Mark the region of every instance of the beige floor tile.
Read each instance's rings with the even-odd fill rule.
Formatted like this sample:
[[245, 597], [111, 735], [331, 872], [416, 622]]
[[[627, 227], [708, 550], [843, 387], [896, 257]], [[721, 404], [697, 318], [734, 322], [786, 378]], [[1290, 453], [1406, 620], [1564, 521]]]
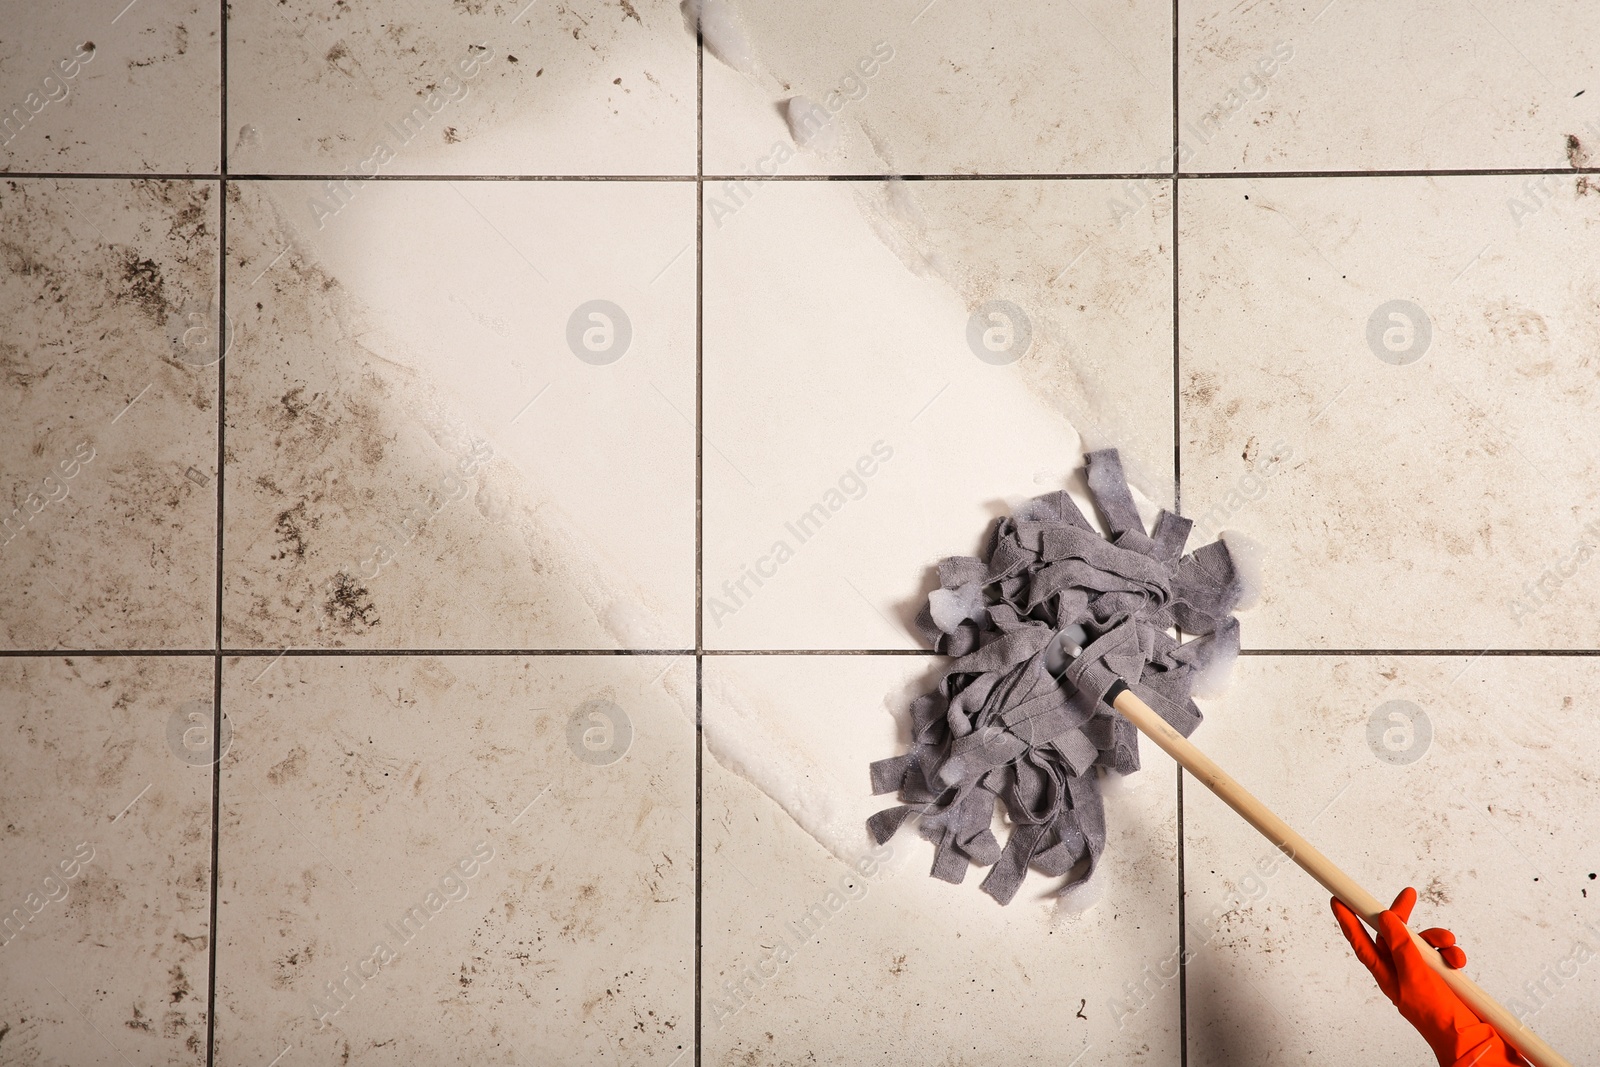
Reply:
[[1439, 0], [1401, 5], [1333, 0], [1228, 4], [1213, 2], [1183, 5], [1180, 28], [1182, 167], [1187, 171], [1370, 170], [1594, 166], [1594, 146], [1600, 143], [1600, 99], [1593, 93], [1600, 68], [1600, 50], [1594, 43], [1600, 19], [1592, 6], [1575, 0], [1532, 6], [1508, 0], [1483, 0], [1466, 8]]
[[1600, 279], [1598, 198], [1582, 179], [1550, 180], [1542, 210], [1515, 220], [1507, 205], [1524, 193], [1524, 177], [1233, 180], [1184, 185], [1181, 196], [1183, 507], [1201, 529], [1240, 530], [1260, 547], [1262, 605], [1243, 622], [1247, 648], [1593, 648], [1600, 632], [1586, 607], [1600, 591], [1600, 569], [1588, 563], [1600, 538], [1593, 419], [1600, 406], [1591, 354], [1600, 342], [1593, 292]]
[[[864, 878], [852, 864], [875, 853], [863, 822], [894, 799], [868, 796], [868, 762], [901, 752], [901, 723], [910, 699], [930, 684], [932, 662], [920, 657], [812, 656], [737, 657], [705, 660], [703, 825], [704, 841], [702, 1004], [706, 1063], [872, 1063], [1007, 1064], [1046, 1052], [1051, 1062], [1178, 1064], [1175, 770], [1168, 758], [1146, 745], [1138, 784], [1107, 799], [1109, 835], [1100, 902], [1081, 914], [1059, 914], [1051, 894], [1060, 881], [1031, 873], [1013, 903], [1003, 908], [979, 890], [980, 871], [958, 886], [927, 878], [933, 848], [904, 828]], [[1149, 992], [1134, 1011], [1123, 984], [1142, 982]]]
[[220, 155], [220, 7], [200, 0], [148, 0], [107, 4], [76, 0], [61, 0], [47, 4], [7, 3], [0, 50], [0, 170], [63, 173], [104, 172], [217, 173]]
[[325, 192], [319, 184], [243, 183], [231, 208], [229, 289], [236, 335], [228, 386], [230, 475], [227, 495], [225, 637], [229, 647], [352, 646], [395, 648], [692, 647], [694, 569], [694, 217], [691, 186], [673, 183], [376, 183], [316, 224], [309, 216]]
[[205, 1064], [206, 1057], [211, 859], [211, 765], [205, 743], [212, 726], [213, 668], [209, 657], [21, 658], [0, 659], [0, 704], [4, 709], [6, 743], [0, 746], [0, 796], [4, 796], [0, 881], [0, 1058], [8, 1064]]
[[708, 20], [704, 120], [707, 173], [965, 174], [1170, 172], [1171, 152], [1171, 11], [1168, 5], [1139, 0], [1130, 3], [1070, 2], [1021, 6], [977, 6], [915, 0], [844, 8], [819, 2], [769, 2], [706, 6], [734, 12]]
[[[1470, 976], [1576, 1063], [1599, 1043], [1600, 966], [1573, 962], [1575, 946], [1600, 947], [1600, 864], [1591, 833], [1600, 811], [1592, 786], [1598, 733], [1591, 710], [1600, 699], [1600, 677], [1592, 660], [1557, 657], [1262, 657], [1242, 658], [1226, 696], [1203, 703], [1209, 718], [1195, 740], [1372, 893], [1386, 902], [1408, 884], [1421, 893], [1412, 926], [1452, 928], [1468, 952]], [[1189, 1063], [1246, 1067], [1286, 1062], [1416, 1064], [1430, 1053], [1350, 952], [1330, 913], [1327, 894], [1297, 867], [1274, 860], [1272, 847], [1191, 779], [1184, 791], [1188, 944], [1195, 956], [1188, 977]]]
[[705, 244], [704, 465], [704, 636], [711, 648], [914, 648], [911, 629], [929, 568], [942, 556], [972, 552], [1004, 504], [1061, 488], [1081, 464], [1084, 447], [1120, 446], [1138, 489], [1171, 501], [1171, 358], [1170, 199], [1164, 191], [1113, 226], [1106, 204], [1127, 194], [1112, 183], [962, 182], [925, 183], [761, 183], [737, 210], [713, 227], [709, 198]]
[[0, 562], [9, 590], [0, 643], [9, 648], [211, 648], [214, 639], [217, 385], [216, 185], [200, 182], [29, 179], [0, 185], [0, 318], [7, 326], [0, 350], [7, 384], [0, 394], [0, 467], [5, 477]]
[[693, 1062], [694, 846], [693, 660], [635, 656], [376, 658], [288, 657], [261, 674], [262, 659], [228, 660], [224, 701], [236, 732], [223, 764], [218, 929], [218, 1064], [265, 1064], [288, 1048], [283, 1062], [526, 1064]]
[[672, 0], [548, 4], [518, 0], [475, 0], [448, 5], [411, 2], [372, 7], [293, 2], [236, 4], [230, 23], [229, 81], [229, 166], [236, 173], [396, 174], [694, 174], [696, 140], [696, 61], [694, 37]]

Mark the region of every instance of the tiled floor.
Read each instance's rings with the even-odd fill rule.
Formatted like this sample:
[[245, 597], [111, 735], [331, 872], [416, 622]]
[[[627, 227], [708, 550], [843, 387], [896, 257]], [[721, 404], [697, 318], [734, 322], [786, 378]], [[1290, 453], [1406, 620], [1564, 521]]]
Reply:
[[1600, 522], [1600, 13], [1574, 2], [959, 5], [943, 0], [864, 5], [705, 0], [703, 45], [672, 0], [266, 3], [194, 3], [0, 4], [0, 284], [6, 587], [0, 631], [0, 1064], [886, 1064], [1421, 1064], [1428, 1054], [1337, 938], [1324, 894], [1148, 744], [1143, 772], [1107, 796], [1110, 842], [1096, 903], [1062, 908], [1036, 874], [1011, 906], [925, 877], [931, 849], [905, 832], [884, 855], [869, 848], [866, 764], [903, 746], [907, 706], [935, 670], [908, 627], [939, 556], [976, 550], [987, 521], [1024, 498], [1077, 482], [1085, 448], [1120, 447], [1144, 507], [1173, 506], [1250, 551], [1259, 603], [1241, 616], [1246, 652], [1195, 739], [1379, 895], [1418, 886], [1421, 918], [1459, 931], [1477, 977], [1579, 1064], [1600, 1051], [1600, 966], [1570, 964], [1580, 946], [1600, 954], [1600, 733]]

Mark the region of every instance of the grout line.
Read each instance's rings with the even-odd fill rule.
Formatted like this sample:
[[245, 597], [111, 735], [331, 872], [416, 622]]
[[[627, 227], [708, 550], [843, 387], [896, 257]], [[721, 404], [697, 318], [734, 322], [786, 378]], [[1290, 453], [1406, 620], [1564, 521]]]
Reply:
[[1171, 313], [1172, 333], [1172, 419], [1173, 441], [1173, 510], [1177, 515], [1182, 515], [1181, 474], [1181, 447], [1182, 435], [1181, 412], [1181, 326], [1180, 319], [1181, 297], [1179, 242], [1179, 227], [1180, 180], [1175, 173], [1171, 179], [1172, 217], [1171, 229], [1172, 253], [1172, 309]]
[[696, 654], [693, 648], [629, 649], [428, 649], [379, 649], [345, 648], [317, 649], [298, 647], [285, 649], [225, 649], [222, 655], [238, 657], [278, 656], [339, 657], [363, 657], [518, 656], [686, 656]]
[[218, 895], [219, 881], [218, 867], [220, 850], [220, 754], [217, 749], [222, 714], [222, 659], [218, 656], [213, 658], [213, 727], [211, 735], [213, 757], [209, 765], [212, 781], [211, 811], [210, 892], [208, 943], [208, 980], [206, 1026], [206, 1067], [214, 1067], [218, 942], [216, 935], [219, 905]]
[[[1323, 178], [1490, 177], [1600, 175], [1600, 167], [1555, 167], [1465, 168], [1370, 170], [1170, 171], [875, 174], [723, 174], [648, 175], [474, 174], [422, 174], [384, 173], [369, 175], [299, 173], [229, 173], [231, 181], [272, 182], [377, 181], [402, 182], [661, 182], [665, 183], [780, 182], [987, 181], [1122, 181], [1147, 179], [1248, 180]], [[0, 177], [12, 179], [59, 179], [169, 181], [217, 179], [217, 173], [22, 171], [0, 170]]]
[[927, 649], [705, 649], [703, 655], [710, 656], [855, 656], [860, 655], [883, 656], [911, 656], [934, 657], [942, 654]]
[[[615, 649], [545, 649], [535, 648], [469, 649], [372, 649], [358, 648], [224, 649], [219, 653], [214, 649], [57, 649], [0, 649], [0, 659], [74, 656], [101, 658], [221, 657], [244, 658], [295, 656], [306, 657], [454, 657], [661, 656], [937, 656], [932, 650], [871, 648], [841, 649], [715, 649], [711, 648]], [[1566, 658], [1600, 657], [1600, 649], [1479, 649], [1457, 648], [1418, 649], [1408, 648], [1327, 649], [1266, 648], [1240, 650], [1240, 656], [1327, 657], [1537, 657]]]
[[703, 867], [703, 668], [705, 651], [703, 629], [703, 517], [704, 401], [703, 384], [704, 350], [704, 49], [703, 26], [697, 22], [697, 98], [695, 207], [696, 227], [695, 360], [695, 688], [695, 882], [694, 921], [695, 931], [693, 977], [694, 985], [694, 1067], [702, 1067], [703, 903], [704, 884]]
[[112, 658], [117, 657], [212, 657], [216, 652], [212, 649], [72, 649], [56, 647], [47, 649], [0, 649], [0, 658], [23, 658], [53, 656], [76, 656]]
[[1172, 0], [1170, 15], [1172, 23], [1170, 45], [1172, 111], [1171, 164], [1171, 175], [1175, 178], [1180, 174], [1179, 152], [1181, 140], [1180, 121], [1181, 123], [1179, 86], [1180, 80], [1179, 21], [1178, 0]]
[[217, 319], [214, 333], [218, 351], [215, 365], [217, 377], [217, 440], [214, 620], [212, 758], [210, 765], [212, 788], [208, 975], [205, 1067], [215, 1067], [216, 1029], [220, 835], [220, 752], [218, 746], [223, 724], [222, 680], [223, 672], [224, 509], [226, 474], [226, 363], [231, 332], [227, 326], [227, 222], [229, 177], [228, 166], [228, 0], [219, 0], [220, 17], [219, 66], [219, 115]]
[[703, 886], [703, 758], [703, 659], [697, 657], [695, 661], [696, 744], [695, 759], [695, 879], [694, 934], [694, 1066], [701, 1067], [702, 1050], [702, 982]]
[[[1181, 476], [1181, 392], [1179, 214], [1181, 174], [1179, 157], [1180, 131], [1180, 31], [1179, 0], [1171, 0], [1172, 152], [1171, 160], [1172, 328], [1173, 512], [1182, 515]], [[1176, 809], [1177, 831], [1176, 864], [1177, 886], [1179, 1048], [1180, 1067], [1188, 1065], [1186, 871], [1183, 767], [1176, 767]]]
[[1189, 957], [1186, 932], [1186, 858], [1184, 824], [1184, 769], [1180, 763], [1175, 769], [1176, 783], [1177, 846], [1176, 851], [1177, 883], [1178, 962], [1178, 994], [1180, 1053], [1180, 1067], [1186, 1067], [1188, 1061], [1187, 990], [1187, 968]]
[[[280, 173], [267, 172], [263, 173], [237, 173], [230, 176], [235, 180], [257, 182], [286, 181], [313, 182], [333, 181], [442, 182], [626, 182], [693, 183], [700, 179], [696, 174], [656, 174], [644, 175], [622, 174], [569, 175], [561, 174], [490, 174], [402, 173], [346, 174]], [[741, 181], [747, 176], [735, 176]]]
[[1411, 657], [1464, 657], [1474, 658], [1480, 656], [1503, 657], [1589, 657], [1600, 656], [1600, 649], [1486, 649], [1482, 650], [1462, 649], [1408, 649], [1245, 649], [1240, 651], [1240, 656], [1298, 656], [1303, 657], [1320, 656], [1377, 657], [1388, 656]]
[[1232, 171], [1212, 171], [1182, 172], [1181, 176], [1186, 179], [1216, 180], [1220, 179], [1333, 178], [1472, 177], [1560, 175], [1580, 175], [1600, 172], [1599, 168], [1549, 167], [1526, 168], [1466, 168], [1367, 170]]
[[60, 171], [16, 171], [0, 169], [0, 177], [8, 179], [64, 179], [87, 180], [142, 181], [154, 182], [165, 181], [183, 181], [216, 180], [218, 175], [214, 173], [160, 172], [82, 172]]

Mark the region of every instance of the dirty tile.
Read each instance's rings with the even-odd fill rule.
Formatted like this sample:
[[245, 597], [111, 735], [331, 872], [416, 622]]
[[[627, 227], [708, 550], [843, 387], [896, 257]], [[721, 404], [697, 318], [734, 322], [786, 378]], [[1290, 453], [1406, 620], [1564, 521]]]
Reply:
[[1171, 172], [1171, 7], [1151, 0], [1067, 2], [1019, 6], [951, 4], [918, 0], [844, 8], [816, 0], [707, 5], [704, 105], [705, 165], [709, 174], [998, 174]]
[[293, 1], [236, 5], [230, 16], [229, 85], [229, 166], [235, 173], [368, 174], [694, 174], [696, 155], [696, 46], [675, 1], [663, 0], [542, 4], [529, 0], [459, 0], [452, 4], [332, 5]]
[[262, 657], [226, 661], [224, 703], [235, 733], [221, 768], [217, 1063], [265, 1064], [288, 1049], [295, 1062], [475, 1064], [693, 1061], [695, 862], [694, 662], [687, 657], [288, 657], [264, 670]]
[[[1470, 975], [1555, 1047], [1576, 1060], [1600, 1043], [1600, 967], [1574, 963], [1600, 950], [1600, 863], [1590, 830], [1600, 815], [1593, 787], [1600, 677], [1592, 658], [1493, 656], [1248, 656], [1240, 660], [1226, 695], [1203, 703], [1208, 718], [1196, 742], [1368, 890], [1388, 903], [1407, 884], [1420, 891], [1412, 926], [1452, 928], [1465, 947]], [[1189, 1064], [1247, 1067], [1285, 1062], [1415, 1064], [1428, 1050], [1355, 959], [1330, 913], [1328, 894], [1191, 778], [1184, 789], [1187, 946], [1194, 955], [1187, 978]]]
[[228, 284], [236, 347], [229, 361], [225, 638], [228, 648], [355, 646], [393, 648], [693, 647], [694, 561], [694, 188], [676, 183], [375, 183], [337, 204], [319, 183], [249, 182], [231, 186]]
[[[1589, 562], [1600, 533], [1600, 473], [1591, 431], [1600, 402], [1591, 355], [1600, 344], [1593, 291], [1600, 282], [1600, 198], [1586, 180], [1518, 177], [1229, 180], [1184, 185], [1181, 223], [1183, 507], [1202, 531], [1233, 528], [1257, 546], [1261, 607], [1243, 623], [1245, 644], [1257, 648], [1593, 648], [1600, 630], [1584, 607], [1600, 595], [1600, 570]], [[1544, 190], [1541, 208], [1521, 217], [1508, 210], [1531, 180]]]
[[5, 36], [0, 48], [0, 171], [208, 174], [218, 172], [220, 153], [220, 5], [198, 0], [148, 0], [107, 4], [77, 0], [62, 0], [47, 4], [12, 4], [7, 7]]
[[0, 458], [4, 495], [0, 511], [0, 556], [13, 608], [0, 615], [0, 645], [11, 648], [209, 648], [214, 641], [217, 381], [217, 188], [207, 182], [11, 179], [0, 185], [0, 317], [7, 325], [0, 352], [7, 385], [0, 397]]
[[210, 894], [212, 663], [208, 657], [19, 657], [0, 660], [0, 704], [5, 707], [5, 743], [0, 746], [0, 796], [5, 797], [0, 870], [0, 1055], [6, 1063], [199, 1064], [206, 1063]]
[[[908, 702], [930, 684], [934, 671], [922, 656], [712, 656], [705, 660], [703, 795], [702, 1013], [706, 1063], [902, 1063], [1013, 1064], [1023, 1050], [1048, 1050], [1051, 1062], [1178, 1064], [1176, 789], [1174, 764], [1152, 746], [1144, 746], [1144, 769], [1106, 801], [1109, 836], [1099, 903], [1074, 915], [1059, 909], [1051, 893], [1061, 880], [1030, 874], [1014, 902], [1004, 908], [979, 891], [976, 871], [958, 886], [927, 877], [933, 849], [907, 829], [876, 850], [864, 831], [865, 818], [894, 801], [868, 795], [868, 762], [900, 752]], [[1140, 981], [1150, 992], [1137, 1008], [1122, 991]], [[1165, 966], [1167, 980], [1145, 979]]]
[[1328, 1], [1237, 4], [1212, 1], [1182, 5], [1180, 27], [1180, 163], [1185, 171], [1376, 170], [1593, 166], [1588, 145], [1600, 140], [1600, 99], [1593, 93], [1600, 70], [1600, 12], [1578, 0], [1530, 6], [1510, 0], [1482, 0], [1466, 8], [1440, 0], [1397, 6]]
[[1171, 501], [1172, 432], [1170, 195], [1163, 185], [1113, 223], [1109, 203], [1131, 197], [1126, 187], [1102, 182], [760, 183], [746, 202], [713, 210], [725, 191], [707, 186], [704, 319], [704, 641], [711, 648], [905, 648], [917, 645], [910, 625], [938, 558], [976, 551], [989, 521], [1007, 504], [1061, 488], [1081, 465], [1085, 447], [1121, 446], [1136, 487], [1155, 500]]

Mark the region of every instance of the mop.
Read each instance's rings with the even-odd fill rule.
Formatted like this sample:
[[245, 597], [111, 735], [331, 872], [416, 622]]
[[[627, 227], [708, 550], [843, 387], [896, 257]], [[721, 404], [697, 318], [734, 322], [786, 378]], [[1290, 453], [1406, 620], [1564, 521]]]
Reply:
[[[981, 557], [949, 556], [938, 564], [939, 583], [916, 621], [932, 649], [950, 657], [934, 690], [912, 701], [910, 751], [870, 764], [873, 793], [897, 793], [901, 802], [870, 817], [867, 830], [882, 845], [915, 815], [919, 833], [936, 846], [931, 876], [960, 884], [973, 864], [990, 869], [979, 887], [1003, 906], [1013, 899], [1029, 870], [1064, 879], [1062, 891], [1088, 884], [1105, 849], [1106, 827], [1097, 768], [1124, 775], [1139, 768], [1138, 734], [1146, 735], [1376, 931], [1384, 906], [1187, 740], [1203, 719], [1190, 694], [1205, 672], [1226, 668], [1239, 651], [1239, 625], [1232, 615], [1244, 586], [1224, 541], [1184, 552], [1193, 523], [1163, 509], [1147, 533], [1114, 448], [1087, 454], [1087, 484], [1109, 536], [1103, 538], [1064, 490], [1036, 498], [994, 524]], [[1410, 934], [1430, 967], [1474, 1010], [1538, 1067], [1571, 1065], [1416, 933]], [[1003, 847], [991, 830], [996, 803], [1003, 805], [1013, 827]]]

